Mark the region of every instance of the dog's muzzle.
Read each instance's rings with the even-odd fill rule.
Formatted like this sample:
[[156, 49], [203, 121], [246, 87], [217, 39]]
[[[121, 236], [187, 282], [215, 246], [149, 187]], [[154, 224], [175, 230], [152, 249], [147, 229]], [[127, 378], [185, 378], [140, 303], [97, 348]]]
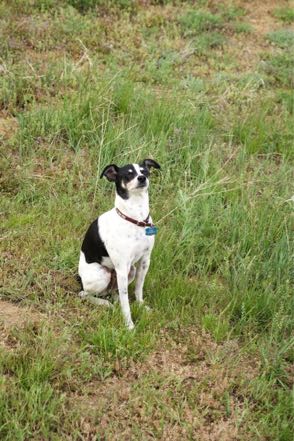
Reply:
[[138, 184], [137, 188], [141, 188], [146, 186], [147, 184], [147, 179], [144, 175], [140, 175], [138, 178], [138, 180], [139, 184]]

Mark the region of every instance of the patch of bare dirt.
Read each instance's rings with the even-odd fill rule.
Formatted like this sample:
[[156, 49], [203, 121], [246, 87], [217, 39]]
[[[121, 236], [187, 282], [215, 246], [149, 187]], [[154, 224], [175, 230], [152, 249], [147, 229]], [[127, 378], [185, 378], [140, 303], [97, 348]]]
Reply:
[[9, 139], [16, 131], [18, 127], [18, 124], [16, 118], [11, 117], [3, 118], [5, 117], [0, 117], [0, 140], [1, 138], [5, 139]]
[[210, 336], [195, 329], [189, 329], [180, 341], [176, 342], [168, 338], [163, 339], [158, 349], [142, 363], [135, 363], [126, 370], [121, 369], [119, 362], [116, 363], [115, 370], [116, 374], [102, 382], [89, 383], [81, 396], [77, 392], [71, 399], [88, 417], [79, 422], [86, 439], [93, 440], [98, 434], [102, 439], [123, 440], [138, 439], [134, 427], [139, 428], [141, 439], [152, 440], [179, 440], [191, 438], [203, 441], [234, 441], [241, 440], [244, 433], [242, 427], [238, 425], [238, 415], [242, 414], [244, 398], [239, 390], [239, 384], [248, 382], [257, 375], [259, 365], [257, 361], [241, 355], [237, 342], [231, 341], [221, 344], [214, 343]]
[[241, 34], [238, 36], [232, 37], [232, 42], [235, 50], [237, 50], [237, 57], [242, 71], [254, 68], [266, 50], [268, 52], [274, 50], [266, 38], [266, 34], [282, 26], [280, 22], [274, 17], [273, 13], [277, 7], [287, 6], [287, 2], [282, 1], [277, 6], [277, 2], [272, 0], [259, 1], [249, 0], [239, 1], [239, 5], [246, 10], [246, 15], [243, 20], [253, 26], [252, 33], [248, 34]]
[[0, 346], [10, 350], [14, 345], [11, 339], [9, 331], [15, 327], [22, 327], [29, 323], [38, 323], [42, 317], [37, 313], [28, 308], [19, 306], [3, 300], [0, 300]]
[[0, 322], [6, 327], [22, 326], [26, 323], [31, 322], [36, 322], [40, 320], [40, 315], [33, 311], [28, 308], [22, 307], [0, 299]]
[[262, 37], [273, 30], [273, 28], [277, 26], [279, 22], [274, 16], [274, 11], [279, 7], [287, 6], [287, 2], [282, 0], [278, 2], [274, 0], [267, 0], [261, 1], [247, 0], [240, 3], [246, 9], [247, 13], [247, 17], [252, 25], [253, 25], [256, 32], [259, 37]]

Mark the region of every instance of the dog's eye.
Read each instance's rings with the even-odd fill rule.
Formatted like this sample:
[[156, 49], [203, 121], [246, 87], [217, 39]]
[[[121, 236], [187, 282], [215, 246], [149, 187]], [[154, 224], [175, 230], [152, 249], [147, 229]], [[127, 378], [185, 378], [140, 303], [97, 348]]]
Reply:
[[125, 174], [125, 179], [129, 181], [133, 179], [134, 177], [134, 171], [130, 170], [129, 169], [126, 175]]

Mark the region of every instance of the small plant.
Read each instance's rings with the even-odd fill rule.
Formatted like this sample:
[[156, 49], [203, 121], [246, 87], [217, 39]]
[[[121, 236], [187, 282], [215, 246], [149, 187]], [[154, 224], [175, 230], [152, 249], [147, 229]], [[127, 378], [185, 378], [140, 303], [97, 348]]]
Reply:
[[221, 34], [217, 32], [214, 32], [210, 33], [205, 33], [198, 36], [195, 41], [195, 46], [196, 50], [200, 53], [204, 53], [209, 49], [213, 49], [218, 48], [223, 46], [226, 40], [226, 38]]
[[200, 11], [190, 10], [184, 15], [180, 19], [180, 23], [183, 30], [186, 35], [191, 35], [206, 31], [209, 31], [222, 28], [223, 24], [223, 20], [222, 20], [221, 16], [205, 11]]
[[272, 82], [276, 82], [279, 85], [286, 87], [293, 87], [294, 83], [293, 73], [294, 67], [294, 60], [292, 54], [287, 52], [267, 57], [267, 60], [263, 63], [262, 67], [264, 71], [268, 74]]
[[216, 341], [219, 342], [223, 340], [227, 337], [229, 331], [229, 327], [228, 322], [223, 319], [221, 319], [215, 315], [213, 314], [205, 314], [202, 319], [203, 328], [210, 332]]
[[281, 91], [278, 97], [279, 102], [281, 102], [285, 107], [289, 113], [293, 115], [294, 113], [294, 94], [290, 92], [286, 91]]
[[243, 22], [237, 22], [233, 24], [233, 28], [236, 33], [251, 33], [253, 28], [251, 24]]
[[293, 23], [294, 21], [294, 9], [292, 8], [285, 7], [283, 8], [279, 8], [274, 11], [274, 16], [286, 23]]
[[222, 13], [222, 17], [227, 20], [229, 21], [233, 21], [237, 19], [246, 15], [246, 10], [245, 12], [244, 8], [237, 6], [230, 6], [222, 5], [221, 7]]
[[269, 41], [282, 48], [294, 48], [294, 31], [293, 31], [289, 29], [282, 29], [280, 30], [274, 31], [268, 34], [267, 39], [268, 37]]
[[78, 10], [83, 13], [84, 12], [88, 11], [90, 9], [97, 7], [111, 7], [116, 6], [123, 9], [126, 8], [132, 8], [134, 5], [134, 0], [81, 0], [68, 0], [68, 3], [75, 7]]

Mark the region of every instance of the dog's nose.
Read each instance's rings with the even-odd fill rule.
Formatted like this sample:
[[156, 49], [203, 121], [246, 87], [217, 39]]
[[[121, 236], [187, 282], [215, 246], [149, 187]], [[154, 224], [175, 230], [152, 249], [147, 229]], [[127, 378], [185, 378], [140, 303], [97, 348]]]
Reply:
[[146, 177], [144, 175], [140, 175], [139, 177], [138, 175], [138, 180], [140, 183], [144, 183], [146, 181]]

